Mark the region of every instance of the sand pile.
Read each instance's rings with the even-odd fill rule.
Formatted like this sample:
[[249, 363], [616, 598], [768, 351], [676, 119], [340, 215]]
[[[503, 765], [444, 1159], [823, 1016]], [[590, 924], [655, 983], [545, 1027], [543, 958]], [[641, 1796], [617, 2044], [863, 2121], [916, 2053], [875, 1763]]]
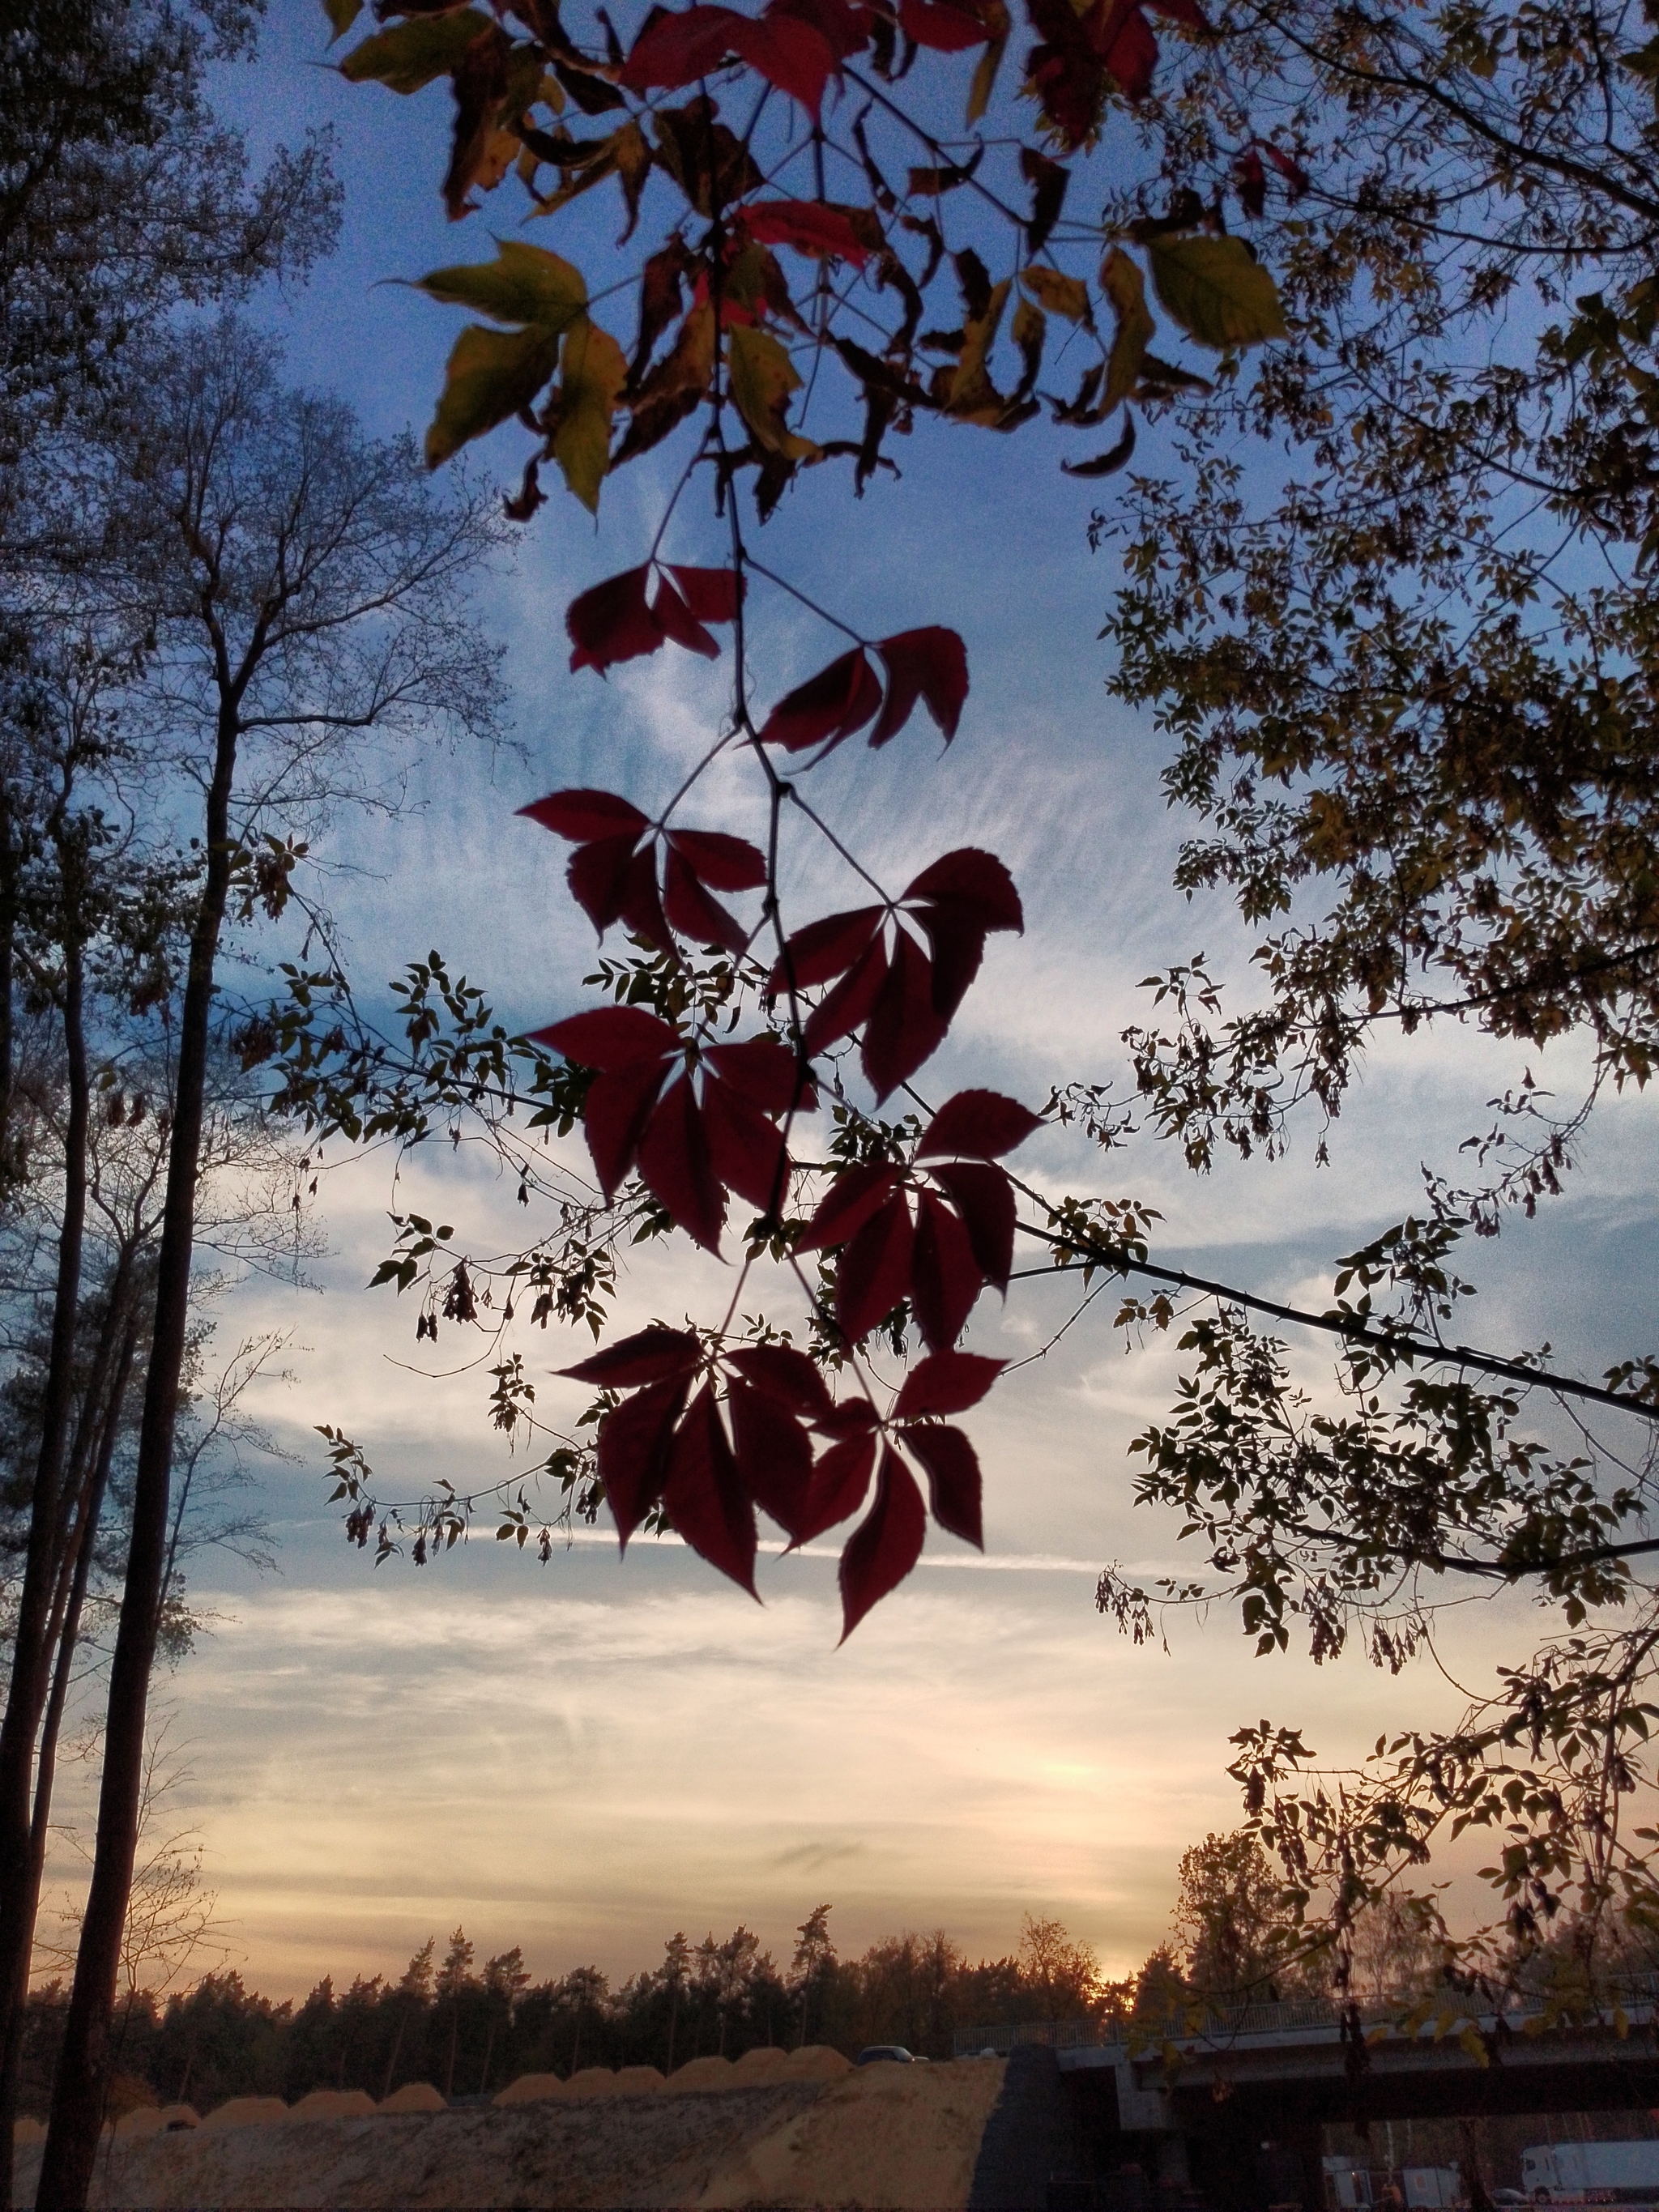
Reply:
[[[109, 2141], [100, 2153], [92, 2203], [100, 2207], [684, 2206], [965, 2207], [978, 2145], [1004, 2073], [1000, 2063], [971, 2061], [931, 2067], [874, 2066], [834, 2079], [781, 2078], [740, 2087], [729, 2066], [719, 2087], [703, 2092], [565, 2094], [455, 2111], [268, 2118]], [[36, 2144], [17, 2156], [18, 2207], [31, 2205], [41, 2154]]]

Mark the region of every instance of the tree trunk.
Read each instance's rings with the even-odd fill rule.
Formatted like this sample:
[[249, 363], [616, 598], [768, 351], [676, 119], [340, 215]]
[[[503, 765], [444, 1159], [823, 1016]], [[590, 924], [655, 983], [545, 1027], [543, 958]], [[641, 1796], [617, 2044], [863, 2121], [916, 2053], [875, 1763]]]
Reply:
[[199, 1165], [215, 969], [230, 874], [229, 808], [239, 735], [234, 699], [222, 700], [206, 816], [207, 875], [194, 927], [179, 1033], [177, 1070], [154, 1319], [134, 1488], [131, 1547], [110, 1680], [96, 1846], [37, 2201], [41, 2212], [82, 2212], [93, 2172], [108, 2082], [111, 2026], [136, 1847], [143, 1766], [148, 1692], [156, 1638], [167, 1531], [170, 1477], [181, 1371], [187, 1340], [196, 1187]]
[[15, 945], [21, 854], [12, 792], [0, 785], [0, 1195], [8, 1189], [21, 1164], [15, 1155], [12, 1129], [15, 1048], [14, 1006]]
[[[19, 1936], [28, 1957], [37, 1922], [55, 1771], [55, 1754], [78, 1640], [78, 1628], [94, 1553], [96, 1538], [135, 1350], [137, 1325], [136, 1314], [128, 1318], [111, 1396], [91, 1411], [102, 1415], [99, 1449], [79, 1488], [78, 1516], [64, 1542], [58, 1592], [44, 1649], [56, 1656], [45, 1714], [35, 1716], [40, 1735], [33, 1787], [29, 1880]], [[27, 1973], [21, 1999], [13, 2008], [0, 2059], [0, 2106], [15, 2122], [26, 2027]], [[118, 1290], [112, 1297], [112, 1316], [126, 1304], [125, 1260]]]
[[382, 2091], [382, 2102], [391, 2093], [397, 2062], [400, 2053], [407, 2021], [407, 2008], [400, 2011], [397, 2033], [387, 2064]]
[[65, 920], [64, 1029], [69, 1088], [69, 1111], [65, 1132], [63, 1204], [50, 1348], [26, 1561], [15, 1631], [12, 1668], [3, 1721], [0, 1721], [0, 2201], [9, 2203], [15, 2118], [15, 2065], [10, 2055], [20, 2040], [34, 1923], [27, 1902], [32, 1881], [31, 1802], [35, 1731], [48, 1691], [51, 1656], [46, 1637], [59, 1565], [57, 1551], [61, 1486], [72, 1400], [87, 1192], [89, 1089], [83, 1020], [82, 948], [78, 931], [80, 880], [67, 855], [62, 887]]
[[32, 1833], [33, 1911], [38, 1913], [55, 1770], [55, 1754], [78, 1641], [78, 1631], [121, 1419], [121, 1413], [136, 1353], [138, 1319], [136, 1311], [127, 1320], [89, 1487], [76, 1530], [73, 1577], [57, 1650], [52, 1687], [41, 1729], [37, 1759]]

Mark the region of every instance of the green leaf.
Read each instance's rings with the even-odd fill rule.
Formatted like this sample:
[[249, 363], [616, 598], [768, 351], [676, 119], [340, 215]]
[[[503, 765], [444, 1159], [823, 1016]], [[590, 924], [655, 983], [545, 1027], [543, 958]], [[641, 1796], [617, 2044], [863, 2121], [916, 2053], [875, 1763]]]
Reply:
[[552, 375], [557, 362], [558, 335], [538, 325], [507, 334], [470, 325], [463, 331], [449, 358], [444, 389], [424, 444], [428, 468], [436, 468], [471, 440], [478, 437], [530, 404]]
[[363, 0], [323, 0], [324, 9], [331, 27], [332, 35], [331, 44], [350, 29], [362, 10]]
[[1114, 246], [1104, 258], [1099, 276], [1102, 287], [1114, 310], [1117, 325], [1108, 362], [1105, 383], [1100, 404], [1104, 414], [1133, 392], [1139, 383], [1143, 362], [1157, 326], [1146, 306], [1142, 276], [1137, 263], [1119, 247]]
[[383, 31], [356, 47], [337, 65], [349, 82], [379, 81], [399, 94], [410, 94], [457, 68], [471, 43], [483, 33], [495, 28], [492, 19], [470, 8], [449, 15], [411, 19]]
[[802, 381], [783, 346], [768, 332], [740, 325], [731, 329], [726, 346], [731, 395], [760, 445], [793, 461], [817, 458], [819, 449], [810, 441], [788, 430], [786, 421], [788, 396]]
[[570, 490], [593, 514], [597, 514], [600, 484], [609, 467], [611, 425], [617, 400], [628, 376], [628, 362], [620, 346], [611, 336], [584, 317], [574, 325], [565, 338], [552, 452]]
[[416, 280], [416, 287], [443, 303], [461, 306], [499, 321], [536, 325], [553, 336], [569, 326], [586, 308], [588, 295], [582, 273], [560, 257], [542, 248], [514, 240], [501, 240], [495, 263], [451, 266]]
[[1195, 235], [1161, 235], [1149, 240], [1148, 249], [1156, 291], [1163, 306], [1194, 339], [1218, 349], [1257, 343], [1287, 334], [1279, 294], [1270, 274], [1258, 264], [1242, 240]]

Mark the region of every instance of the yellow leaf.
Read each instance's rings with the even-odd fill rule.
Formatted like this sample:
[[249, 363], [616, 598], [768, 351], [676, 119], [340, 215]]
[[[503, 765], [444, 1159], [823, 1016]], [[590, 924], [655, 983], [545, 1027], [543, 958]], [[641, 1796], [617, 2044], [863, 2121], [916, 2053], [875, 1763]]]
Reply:
[[513, 332], [497, 332], [471, 325], [463, 331], [448, 360], [444, 389], [424, 444], [428, 468], [436, 468], [470, 441], [484, 434], [528, 404], [550, 379], [557, 362], [558, 334], [536, 325]]
[[650, 148], [637, 123], [631, 118], [604, 142], [603, 149], [550, 196], [537, 199], [532, 214], [541, 216], [555, 213], [613, 174], [620, 177], [629, 210], [629, 221], [618, 243], [625, 243], [635, 228], [639, 201], [653, 159]]
[[432, 272], [416, 282], [416, 287], [441, 302], [465, 307], [501, 322], [532, 324], [553, 335], [568, 327], [587, 306], [586, 282], [574, 266], [544, 249], [512, 240], [500, 241], [495, 263], [455, 266]]
[[401, 94], [412, 94], [439, 76], [449, 74], [457, 67], [474, 38], [494, 27], [493, 19], [471, 8], [448, 15], [411, 19], [372, 36], [343, 58], [337, 68], [349, 82], [378, 81]]
[[1043, 265], [1033, 265], [1021, 272], [1021, 282], [1030, 296], [1043, 309], [1060, 314], [1075, 324], [1088, 324], [1092, 319], [1087, 287], [1082, 281]]
[[621, 347], [611, 336], [584, 317], [571, 328], [564, 341], [551, 449], [570, 491], [592, 513], [597, 514], [600, 484], [609, 467], [611, 423], [617, 401], [628, 375], [628, 364]]
[[349, 30], [362, 10], [362, 0], [323, 0], [324, 9], [333, 31], [331, 44]]
[[1001, 415], [1007, 403], [991, 381], [987, 365], [1011, 288], [1010, 279], [1004, 279], [992, 289], [985, 313], [965, 322], [965, 337], [957, 369], [950, 377], [944, 396], [945, 410], [961, 419], [984, 423], [994, 422]]
[[966, 125], [969, 129], [983, 116], [988, 106], [1011, 27], [1007, 11], [1000, 0], [994, 0], [994, 3], [980, 10], [981, 18], [994, 33], [977, 65], [970, 86], [966, 111]]
[[471, 180], [473, 185], [486, 191], [495, 190], [522, 150], [521, 143], [514, 132], [492, 125], [488, 131], [483, 148]]
[[770, 334], [751, 327], [736, 326], [729, 331], [726, 355], [732, 397], [760, 445], [789, 460], [817, 459], [817, 446], [787, 428], [788, 396], [802, 381], [784, 347]]
[[1139, 380], [1142, 362], [1157, 326], [1146, 304], [1143, 279], [1138, 264], [1119, 247], [1113, 246], [1104, 259], [1100, 274], [1101, 286], [1114, 310], [1117, 325], [1108, 362], [1106, 379], [1100, 405], [1106, 412], [1133, 392]]
[[1162, 305], [1194, 338], [1217, 349], [1257, 343], [1287, 334], [1279, 294], [1270, 274], [1257, 263], [1241, 239], [1188, 234], [1153, 237], [1148, 246], [1155, 288]]

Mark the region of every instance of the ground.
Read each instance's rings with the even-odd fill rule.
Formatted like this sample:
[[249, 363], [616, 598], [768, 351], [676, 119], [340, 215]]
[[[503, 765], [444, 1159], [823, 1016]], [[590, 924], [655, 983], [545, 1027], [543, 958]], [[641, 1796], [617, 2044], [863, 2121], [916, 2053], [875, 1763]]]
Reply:
[[[269, 2124], [179, 2132], [106, 2144], [91, 2203], [137, 2207], [729, 2207], [965, 2208], [984, 2126], [1002, 2085], [1002, 2062], [968, 2060], [931, 2066], [869, 2066], [836, 2081], [781, 2083], [690, 2094], [655, 2094], [349, 2118], [289, 2118]], [[32, 2206], [41, 2153], [37, 2144], [18, 2152], [16, 2206]]]

